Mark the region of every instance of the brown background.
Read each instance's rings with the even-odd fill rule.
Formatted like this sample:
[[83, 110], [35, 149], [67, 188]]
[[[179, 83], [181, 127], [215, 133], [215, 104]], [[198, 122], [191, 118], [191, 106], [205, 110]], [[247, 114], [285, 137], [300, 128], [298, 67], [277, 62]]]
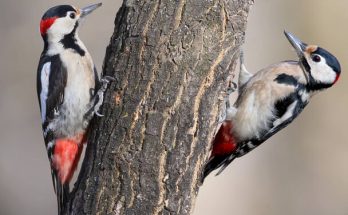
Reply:
[[[348, 215], [348, 209], [348, 133], [346, 124], [348, 106], [346, 70], [348, 53], [347, 37], [348, 2], [343, 0], [318, 1], [314, 0], [258, 0], [252, 8], [249, 19], [245, 48], [245, 59], [248, 69], [254, 72], [272, 63], [287, 59], [295, 59], [295, 55], [282, 33], [285, 28], [307, 42], [317, 44], [329, 50], [337, 56], [341, 63], [343, 74], [337, 86], [315, 97], [299, 118], [286, 129], [275, 136], [265, 144], [246, 156], [233, 162], [220, 177], [209, 176], [201, 189], [197, 202], [195, 215], [227, 214], [236, 215], [290, 215], [294, 214], [327, 215]], [[64, 3], [60, 1], [22, 1], [16, 0], [8, 1], [0, 0], [0, 215], [40, 215], [55, 214], [56, 204], [51, 182], [49, 167], [41, 133], [39, 109], [37, 101], [35, 80], [37, 63], [42, 49], [42, 41], [38, 32], [40, 19], [45, 10], [52, 6]], [[102, 7], [87, 19], [80, 32], [80, 36], [90, 51], [99, 70], [100, 70], [106, 47], [112, 32], [115, 13], [122, 1], [107, 0]], [[95, 2], [78, 0], [69, 2], [79, 6], [84, 6]]]

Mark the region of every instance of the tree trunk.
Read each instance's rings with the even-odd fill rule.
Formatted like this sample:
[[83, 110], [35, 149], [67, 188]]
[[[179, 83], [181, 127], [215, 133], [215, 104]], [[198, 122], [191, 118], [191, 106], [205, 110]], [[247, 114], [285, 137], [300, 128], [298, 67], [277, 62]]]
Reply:
[[115, 30], [106, 53], [103, 74], [115, 77], [116, 81], [112, 83], [106, 93], [102, 110], [104, 117], [95, 117], [90, 128], [87, 150], [79, 178], [71, 195], [67, 210], [71, 214], [188, 214], [192, 212], [199, 187], [202, 168], [209, 155], [210, 143], [214, 135], [223, 104], [222, 99], [229, 81], [233, 77], [238, 60], [240, 47], [244, 40], [248, 12], [253, 0], [157, 0], [150, 1], [139, 0], [125, 0], [115, 19]]

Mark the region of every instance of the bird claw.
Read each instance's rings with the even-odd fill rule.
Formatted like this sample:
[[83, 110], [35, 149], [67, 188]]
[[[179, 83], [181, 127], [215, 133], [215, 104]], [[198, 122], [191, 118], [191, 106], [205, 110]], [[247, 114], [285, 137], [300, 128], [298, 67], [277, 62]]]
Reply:
[[221, 124], [225, 121], [226, 117], [224, 116], [225, 114], [223, 116], [219, 117], [218, 124]]
[[226, 93], [224, 99], [225, 103], [224, 110], [220, 116], [218, 122], [221, 123], [226, 120], [231, 120], [235, 114], [236, 112], [236, 108], [231, 104], [230, 95], [237, 90], [237, 85], [235, 82], [231, 81], [229, 81], [226, 91]]
[[100, 80], [102, 84], [102, 85], [98, 91], [97, 92], [98, 101], [95, 105], [94, 108], [94, 112], [97, 116], [101, 117], [105, 116], [103, 114], [99, 113], [100, 106], [102, 105], [104, 98], [104, 94], [108, 86], [108, 85], [111, 81], [115, 81], [116, 79], [110, 76], [105, 76]]
[[95, 113], [98, 117], [104, 117], [104, 115], [99, 113], [97, 110]]
[[235, 82], [231, 81], [230, 81], [226, 91], [227, 94], [229, 95], [237, 90], [238, 86]]
[[104, 90], [99, 91], [101, 90], [99, 90], [97, 94], [98, 100], [98, 101], [94, 106], [94, 112], [97, 116], [101, 117], [102, 116], [104, 116], [98, 112], [100, 108], [101, 104], [102, 105], [104, 98]]
[[100, 81], [104, 84], [106, 83], [107, 84], [112, 81], [113, 81], [117, 80], [113, 77], [109, 76], [104, 76], [103, 79], [102, 77]]

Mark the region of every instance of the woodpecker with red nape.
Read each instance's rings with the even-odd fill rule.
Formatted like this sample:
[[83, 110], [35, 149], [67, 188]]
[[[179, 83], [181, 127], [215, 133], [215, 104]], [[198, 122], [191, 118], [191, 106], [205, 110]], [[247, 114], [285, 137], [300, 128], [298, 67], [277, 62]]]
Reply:
[[37, 91], [40, 107], [44, 139], [50, 163], [54, 188], [57, 196], [58, 208], [58, 213], [61, 214], [68, 197], [69, 191], [69, 183], [77, 166], [85, 141], [87, 127], [94, 114], [100, 115], [98, 111], [103, 101], [103, 96], [108, 84], [113, 78], [107, 76], [100, 80], [91, 57], [87, 49], [78, 36], [78, 30], [83, 18], [102, 5], [99, 3], [80, 9], [70, 5], [61, 5], [50, 8], [43, 16], [40, 23], [40, 29], [41, 35], [44, 41], [44, 48], [39, 61], [37, 76]]
[[[239, 80], [239, 94], [234, 106], [228, 107], [226, 117], [218, 131], [212, 143], [212, 150], [210, 158], [204, 168], [202, 180], [210, 173], [214, 170], [220, 168], [218, 175], [236, 158], [243, 156], [265, 141], [290, 123], [298, 116], [308, 103], [311, 97], [317, 93], [331, 87], [338, 81], [341, 71], [340, 65], [336, 57], [324, 49], [315, 45], [307, 45], [288, 32], [284, 32], [286, 37], [294, 48], [300, 61], [285, 61], [265, 68], [253, 75], [248, 72], [242, 62]], [[228, 101], [226, 106], [229, 106]]]

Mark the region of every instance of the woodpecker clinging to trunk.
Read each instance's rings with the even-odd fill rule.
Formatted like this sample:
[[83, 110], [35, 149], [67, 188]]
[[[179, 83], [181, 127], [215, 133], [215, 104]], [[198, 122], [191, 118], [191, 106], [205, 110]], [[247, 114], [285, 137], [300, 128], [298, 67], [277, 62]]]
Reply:
[[236, 158], [240, 157], [251, 151], [294, 120], [298, 116], [308, 103], [310, 98], [315, 94], [330, 87], [336, 83], [340, 76], [341, 69], [338, 60], [326, 50], [315, 45], [308, 45], [302, 42], [292, 34], [284, 32], [286, 37], [294, 48], [299, 58], [299, 61], [285, 61], [268, 67], [260, 71], [253, 75], [247, 72], [243, 64], [241, 67], [239, 82], [239, 94], [236, 102], [233, 107], [229, 108], [226, 115], [226, 119], [222, 124], [213, 141], [212, 146], [212, 150], [210, 158], [205, 166], [202, 178], [203, 179], [214, 170], [220, 168], [218, 175]]
[[50, 162], [53, 182], [55, 191], [57, 195], [58, 207], [58, 214], [62, 212], [69, 190], [69, 184], [78, 163], [85, 140], [87, 127], [94, 114], [98, 114], [98, 110], [103, 101], [103, 94], [111, 77], [102, 78], [100, 82], [91, 56], [78, 36], [78, 29], [84, 17], [99, 7], [102, 3], [98, 3], [81, 9], [68, 5], [60, 5], [49, 9], [43, 16], [40, 23], [40, 29], [41, 35], [44, 41], [44, 49], [41, 55], [38, 67], [37, 78], [37, 90], [41, 113], [43, 133], [48, 156]]

